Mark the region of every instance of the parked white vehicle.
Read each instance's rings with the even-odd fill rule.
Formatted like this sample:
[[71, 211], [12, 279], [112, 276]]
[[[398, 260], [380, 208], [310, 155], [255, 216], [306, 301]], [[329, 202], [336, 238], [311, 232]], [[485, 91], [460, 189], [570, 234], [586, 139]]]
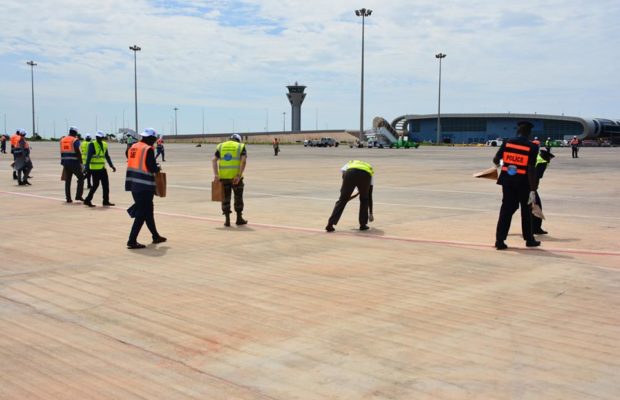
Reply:
[[498, 138], [496, 139], [489, 140], [486, 142], [486, 146], [498, 147], [502, 145], [503, 144], [503, 140], [502, 138]]

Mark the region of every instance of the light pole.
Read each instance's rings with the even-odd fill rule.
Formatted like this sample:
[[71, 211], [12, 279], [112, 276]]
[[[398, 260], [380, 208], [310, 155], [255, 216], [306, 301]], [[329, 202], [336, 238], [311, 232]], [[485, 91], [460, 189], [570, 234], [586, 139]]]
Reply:
[[135, 45], [129, 47], [129, 49], [133, 51], [134, 53], [134, 78], [135, 100], [135, 132], [137, 135], [138, 131], [138, 114], [137, 91], [137, 52], [142, 50], [139, 46]]
[[177, 121], [177, 115], [178, 107], [176, 107], [173, 109], [175, 113], [175, 136], [179, 135], [178, 134], [178, 131], [177, 126], [178, 128]]
[[286, 116], [286, 112], [281, 113], [283, 114], [283, 133], [287, 132], [286, 131], [285, 126]]
[[26, 64], [31, 66], [31, 81], [32, 101], [32, 133], [33, 137], [36, 133], [35, 126], [35, 112], [34, 91], [34, 85], [33, 72], [34, 68], [37, 64], [33, 61], [32, 60], [27, 62], [28, 63]]
[[364, 117], [364, 42], [365, 22], [365, 18], [370, 16], [373, 10], [363, 8], [358, 10], [355, 10], [355, 14], [362, 17], [362, 40], [361, 63], [361, 86], [360, 109], [360, 136], [359, 138], [360, 142], [363, 141], [363, 135], [364, 129], [363, 125]]
[[437, 125], [437, 134], [436, 141], [438, 145], [440, 143], [441, 133], [440, 111], [441, 99], [441, 69], [442, 59], [446, 57], [446, 54], [440, 53], [439, 53], [434, 56], [439, 60], [439, 81], [438, 98], [438, 102]]

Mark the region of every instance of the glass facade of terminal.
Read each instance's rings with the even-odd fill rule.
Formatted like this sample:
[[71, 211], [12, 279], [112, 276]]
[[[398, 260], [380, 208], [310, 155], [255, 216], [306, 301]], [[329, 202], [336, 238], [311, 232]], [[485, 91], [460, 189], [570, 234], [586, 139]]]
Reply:
[[[484, 143], [488, 140], [515, 137], [517, 128], [517, 122], [525, 120], [522, 118], [446, 117], [441, 117], [441, 141], [462, 144]], [[533, 124], [532, 138], [537, 137], [542, 141], [549, 137], [554, 140], [562, 140], [570, 136], [580, 135], [584, 133], [584, 128], [581, 123], [574, 121], [532, 118], [527, 120]], [[421, 118], [419, 119], [409, 119], [408, 124], [409, 140], [435, 142], [437, 133], [437, 118]]]

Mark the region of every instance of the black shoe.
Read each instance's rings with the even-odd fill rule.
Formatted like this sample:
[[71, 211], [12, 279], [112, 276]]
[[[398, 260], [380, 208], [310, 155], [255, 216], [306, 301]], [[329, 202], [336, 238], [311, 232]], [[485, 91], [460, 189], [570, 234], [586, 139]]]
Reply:
[[495, 244], [495, 248], [498, 250], [504, 250], [508, 248], [504, 241], [496, 241]]
[[26, 184], [25, 183], [21, 181], [18, 180], [18, 186], [22, 186]]
[[107, 202], [103, 202], [103, 206], [115, 206], [115, 203]]
[[237, 214], [236, 225], [244, 225], [248, 223], [248, 221], [242, 218], [241, 213], [239, 213]]
[[548, 232], [542, 229], [539, 229], [532, 232], [535, 234], [540, 234], [538, 235], [548, 234]]
[[529, 247], [536, 247], [540, 246], [541, 242], [533, 239], [531, 240], [527, 240], [526, 242], [526, 246]]
[[326, 231], [329, 232], [334, 232], [335, 230], [334, 226], [330, 224], [328, 224], [325, 228]]
[[359, 230], [362, 231], [368, 230], [370, 228], [366, 225], [361, 225], [363, 226], [360, 226]]
[[22, 180], [22, 185], [26, 185], [31, 186], [31, 184], [28, 180], [24, 180], [23, 182]]
[[225, 215], [225, 221], [224, 225], [225, 227], [229, 227], [231, 226], [230, 221], [230, 216], [228, 213], [223, 215]]
[[76, 197], [75, 200], [78, 201], [82, 201], [83, 203], [84, 199], [83, 197]]
[[73, 202], [72, 199], [66, 199], [66, 203], [72, 203]]
[[91, 201], [85, 200], [84, 202], [83, 200], [83, 205], [93, 208], [96, 207]]
[[167, 241], [167, 238], [166, 238], [162, 236], [154, 237], [152, 243], [155, 244], [162, 243]]
[[146, 247], [146, 246], [137, 242], [133, 243], [127, 243], [127, 248], [130, 249], [142, 249]]

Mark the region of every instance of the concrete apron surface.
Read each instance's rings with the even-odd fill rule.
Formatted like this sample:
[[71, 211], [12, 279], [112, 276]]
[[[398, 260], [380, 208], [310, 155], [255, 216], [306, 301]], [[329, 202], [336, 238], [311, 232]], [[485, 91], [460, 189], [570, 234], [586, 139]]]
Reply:
[[[142, 250], [127, 250], [125, 246], [132, 221], [125, 211], [133, 202], [124, 188], [125, 162], [124, 145], [109, 145], [118, 172], [110, 174], [112, 208], [101, 207], [101, 187], [95, 196], [96, 209], [65, 203], [57, 143], [33, 143], [32, 187], [17, 186], [10, 176], [10, 155], [0, 155], [0, 399], [616, 399], [620, 397], [620, 276], [619, 149], [582, 149], [579, 159], [571, 159], [570, 149], [559, 148], [540, 186], [548, 235], [538, 236], [543, 246], [527, 250], [521, 237], [519, 211], [515, 214], [506, 252], [493, 249], [494, 235], [502, 189], [490, 180], [472, 178], [473, 173], [490, 167], [495, 148], [422, 147], [416, 150], [281, 147], [281, 154], [274, 158], [271, 146], [250, 146], [245, 183], [245, 227], [224, 227], [219, 203], [210, 203], [211, 160], [215, 145], [167, 144], [164, 168], [168, 178], [168, 197], [155, 199], [156, 225], [169, 242], [153, 246], [146, 225], [138, 239], [149, 246]], [[323, 231], [341, 186], [340, 167], [349, 159], [368, 160], [375, 168], [375, 219], [368, 232], [357, 231], [358, 199], [352, 200], [333, 234]]]

